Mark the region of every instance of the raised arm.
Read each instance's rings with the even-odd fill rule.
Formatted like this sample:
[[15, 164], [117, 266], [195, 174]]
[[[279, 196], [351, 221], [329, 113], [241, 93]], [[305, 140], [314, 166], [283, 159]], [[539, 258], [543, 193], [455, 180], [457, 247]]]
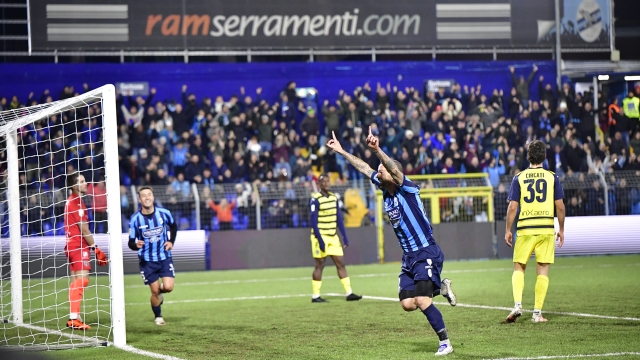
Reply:
[[374, 152], [388, 172], [390, 173], [394, 181], [397, 185], [401, 185], [404, 180], [404, 176], [403, 172], [399, 169], [394, 160], [390, 158], [387, 154], [382, 151], [379, 146], [379, 139], [372, 134], [371, 127], [369, 127], [369, 134], [366, 139], [367, 144], [370, 149]]
[[369, 179], [374, 172], [374, 170], [370, 168], [368, 164], [359, 158], [345, 151], [335, 136], [335, 134], [332, 130], [332, 139], [330, 139], [326, 146], [342, 156], [353, 166], [361, 173], [366, 175]]

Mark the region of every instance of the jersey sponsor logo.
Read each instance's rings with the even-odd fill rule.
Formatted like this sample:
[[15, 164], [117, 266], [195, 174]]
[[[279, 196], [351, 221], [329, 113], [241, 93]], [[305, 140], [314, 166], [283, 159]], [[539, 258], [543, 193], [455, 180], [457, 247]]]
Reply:
[[550, 211], [546, 210], [524, 210], [526, 211], [521, 211], [521, 217], [541, 216], [550, 216], [552, 215]]
[[163, 233], [164, 229], [163, 227], [157, 227], [155, 228], [143, 231], [142, 233], [143, 237], [147, 238], [156, 237], [161, 234]]
[[148, 225], [143, 225], [138, 228], [140, 229], [144, 229], [148, 228]]
[[396, 207], [391, 209], [387, 211], [389, 216], [390, 221], [392, 225], [394, 228], [399, 226], [400, 224], [401, 214], [400, 209]]

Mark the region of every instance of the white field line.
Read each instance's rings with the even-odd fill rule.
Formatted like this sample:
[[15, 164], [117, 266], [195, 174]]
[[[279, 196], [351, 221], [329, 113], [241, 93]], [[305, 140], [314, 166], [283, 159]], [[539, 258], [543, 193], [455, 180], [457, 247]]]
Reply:
[[[604, 315], [590, 314], [586, 313], [564, 312], [544, 311], [545, 314], [550, 314], [570, 316], [581, 317], [597, 318], [602, 319], [621, 320], [632, 321], [640, 321], [640, 318], [628, 317], [621, 317]], [[480, 309], [497, 310], [511, 311], [513, 308], [509, 307], [489, 306], [485, 305], [465, 304], [458, 303], [456, 307], [476, 308]], [[367, 299], [398, 302], [400, 300], [397, 298], [373, 296], [368, 296], [364, 295], [363, 298]], [[446, 302], [433, 302], [437, 305], [450, 305]], [[342, 294], [330, 293], [329, 296], [342, 296]], [[522, 311], [532, 313], [532, 310], [524, 310]]]
[[[222, 285], [231, 284], [257, 283], [283, 281], [307, 281], [311, 277], [305, 277], [280, 278], [264, 279], [225, 280], [202, 282], [179, 282], [175, 285], [184, 286]], [[475, 273], [513, 271], [513, 267], [507, 267], [505, 268], [468, 269], [446, 270], [443, 271], [443, 276], [450, 274]], [[377, 277], [398, 276], [398, 272], [393, 273], [376, 273], [351, 275], [350, 278], [364, 278]], [[614, 264], [605, 264], [597, 265], [597, 267], [623, 267], [640, 266], [640, 263], [632, 263], [624, 265]], [[586, 267], [584, 265], [564, 266], [560, 265], [556, 266], [552, 265], [552, 269], [561, 269], [582, 268]], [[124, 288], [146, 288], [148, 285], [128, 285]], [[322, 279], [338, 279], [338, 277], [334, 275], [324, 275]]]
[[174, 356], [165, 355], [148, 351], [136, 348], [132, 346], [128, 345], [123, 345], [125, 346], [119, 346], [116, 348], [129, 352], [154, 358], [166, 360], [182, 360], [181, 358], [173, 357]]
[[[219, 298], [193, 299], [183, 300], [164, 301], [165, 304], [198, 303], [248, 300], [281, 299], [300, 297], [310, 297], [310, 294], [288, 294], [286, 295], [260, 296], [237, 297]], [[570, 316], [595, 318], [617, 320], [636, 321], [640, 321], [640, 318], [626, 317], [622, 317], [583, 313], [545, 311], [546, 314], [550, 314]], [[465, 304], [458, 303], [456, 307], [476, 308], [480, 309], [497, 310], [509, 311], [513, 309], [509, 307], [489, 306], [485, 305]], [[365, 299], [385, 301], [399, 302], [398, 298], [374, 296], [365, 296], [362, 297]], [[149, 305], [148, 301], [139, 303], [127, 303], [126, 306]], [[324, 295], [331, 296], [341, 297], [345, 294], [331, 293], [327, 293]], [[437, 305], [449, 305], [447, 302], [433, 302]], [[526, 312], [533, 312], [529, 310], [523, 310]]]
[[[93, 343], [97, 346], [103, 342], [103, 341], [94, 338], [73, 334], [66, 333], [60, 330], [53, 330], [42, 327], [30, 325], [31, 324], [15, 324], [15, 325], [37, 331], [49, 334], [56, 335], [89, 343]], [[168, 360], [183, 360], [179, 358], [161, 354], [139, 349], [129, 345], [116, 347], [125, 351], [137, 354], [159, 359]]]
[[[311, 297], [311, 294], [286, 294], [284, 295], [260, 296], [239, 297], [219, 298], [196, 299], [165, 301], [164, 300], [163, 304], [171, 304], [194, 303], [217, 302], [233, 301], [246, 300], [253, 300], [276, 299], [282, 299], [300, 297]], [[143, 302], [139, 303], [126, 303], [125, 306], [145, 305], [149, 306], [149, 302]]]
[[640, 352], [619, 352], [615, 353], [595, 354], [587, 354], [565, 355], [548, 356], [528, 357], [519, 357], [497, 358], [491, 360], [532, 360], [555, 359], [583, 358], [598, 357], [604, 357], [627, 356], [640, 356]]

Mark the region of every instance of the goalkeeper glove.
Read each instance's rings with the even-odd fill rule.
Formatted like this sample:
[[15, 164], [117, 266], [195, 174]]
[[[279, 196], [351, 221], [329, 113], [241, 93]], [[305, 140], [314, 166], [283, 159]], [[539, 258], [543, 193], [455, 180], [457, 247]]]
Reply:
[[108, 264], [108, 260], [106, 254], [96, 246], [95, 245], [94, 250], [97, 262], [99, 266], [105, 266]]

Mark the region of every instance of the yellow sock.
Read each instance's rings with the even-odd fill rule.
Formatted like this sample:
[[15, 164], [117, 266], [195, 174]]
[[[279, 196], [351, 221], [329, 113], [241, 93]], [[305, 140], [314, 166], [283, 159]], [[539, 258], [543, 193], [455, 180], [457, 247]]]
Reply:
[[322, 283], [322, 281], [318, 281], [312, 280], [312, 296], [315, 298], [320, 296], [320, 291]]
[[351, 294], [352, 293], [352, 289], [350, 284], [350, 280], [349, 277], [344, 277], [346, 278], [340, 279], [340, 281], [347, 295]]
[[524, 287], [524, 272], [518, 271], [514, 271], [512, 277], [513, 296], [515, 304], [516, 303], [520, 303], [522, 302], [522, 298]]
[[538, 310], [542, 309], [547, 292], [549, 283], [549, 278], [544, 275], [538, 275], [535, 287], [535, 304], [534, 309]]

